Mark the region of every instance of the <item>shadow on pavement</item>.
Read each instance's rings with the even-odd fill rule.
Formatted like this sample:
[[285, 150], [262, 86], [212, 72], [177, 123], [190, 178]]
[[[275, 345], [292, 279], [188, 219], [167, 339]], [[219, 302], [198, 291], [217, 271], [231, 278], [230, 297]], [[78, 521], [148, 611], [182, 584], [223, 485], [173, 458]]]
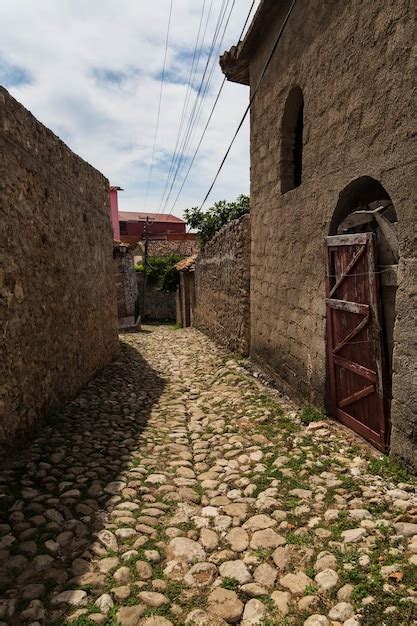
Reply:
[[[104, 527], [105, 517], [114, 506], [115, 495], [119, 493], [129, 500], [129, 487], [121, 485], [118, 481], [124, 482], [123, 473], [130, 465], [134, 452], [141, 443], [141, 434], [146, 426], [152, 409], [164, 390], [164, 382], [136, 350], [122, 343], [120, 356], [105, 368], [55, 417], [54, 423], [42, 427], [42, 432], [29, 444], [24, 456], [0, 470], [0, 621], [10, 625], [34, 622], [63, 624], [55, 607], [51, 614], [47, 598], [50, 592], [81, 588], [73, 580], [76, 570], [73, 562], [81, 557], [88, 562], [95, 558], [92, 549], [97, 533]], [[24, 614], [29, 605], [39, 610]]]

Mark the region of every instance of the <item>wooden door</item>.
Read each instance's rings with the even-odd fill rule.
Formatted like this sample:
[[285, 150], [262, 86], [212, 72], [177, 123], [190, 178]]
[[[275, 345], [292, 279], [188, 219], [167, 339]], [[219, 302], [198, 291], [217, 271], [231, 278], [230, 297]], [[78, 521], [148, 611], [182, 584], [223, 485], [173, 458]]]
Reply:
[[334, 417], [369, 441], [380, 450], [385, 451], [388, 443], [389, 405], [386, 393], [379, 292], [376, 268], [375, 242], [373, 233], [362, 233], [327, 237], [325, 246], [326, 268], [326, 284], [327, 336], [332, 407]]

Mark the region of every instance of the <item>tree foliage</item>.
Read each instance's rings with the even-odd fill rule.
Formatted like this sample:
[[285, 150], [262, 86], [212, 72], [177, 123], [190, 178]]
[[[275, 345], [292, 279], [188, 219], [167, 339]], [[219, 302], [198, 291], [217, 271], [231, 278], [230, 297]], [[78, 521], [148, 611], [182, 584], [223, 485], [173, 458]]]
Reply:
[[[148, 285], [157, 287], [163, 291], [175, 291], [179, 280], [179, 274], [175, 267], [175, 265], [185, 257], [174, 254], [168, 254], [170, 255], [158, 256], [153, 256], [149, 257], [146, 273]], [[136, 271], [144, 272], [145, 268], [143, 263], [138, 263], [135, 267]]]
[[206, 211], [202, 211], [197, 207], [185, 210], [184, 215], [187, 222], [190, 227], [197, 230], [197, 235], [202, 247], [227, 223], [242, 216], [250, 212], [250, 197], [242, 194], [237, 199], [235, 202], [220, 201], [216, 203]]

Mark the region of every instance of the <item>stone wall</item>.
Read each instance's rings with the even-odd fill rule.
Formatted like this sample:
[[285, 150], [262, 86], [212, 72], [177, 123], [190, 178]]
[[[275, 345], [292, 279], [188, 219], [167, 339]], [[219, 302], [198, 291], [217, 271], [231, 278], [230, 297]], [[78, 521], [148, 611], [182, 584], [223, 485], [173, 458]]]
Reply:
[[111, 360], [118, 346], [111, 230], [108, 199], [108, 181], [96, 170], [77, 156], [49, 130], [40, 123], [4, 89], [0, 88], [0, 239], [2, 249], [0, 259], [0, 321], [1, 325], [0, 394], [0, 446], [10, 444], [14, 437], [25, 432], [41, 414], [55, 408], [72, 396], [92, 377], [96, 370]]
[[177, 324], [182, 327], [189, 327], [194, 325], [194, 314], [196, 294], [195, 291], [195, 268], [198, 254], [194, 254], [177, 263], [175, 267], [179, 274], [179, 279], [176, 296]]
[[[200, 248], [198, 240], [156, 240], [150, 239], [148, 243], [148, 254], [150, 258], [154, 256], [164, 256], [173, 254], [184, 257], [187, 257], [192, 255], [198, 253]], [[144, 241], [139, 241], [134, 249], [134, 256], [144, 258], [145, 245]]]
[[119, 324], [119, 328], [126, 328], [135, 326], [137, 313], [138, 289], [137, 273], [134, 268], [134, 260], [133, 251], [126, 246], [116, 244], [113, 253], [116, 281], [117, 303], [117, 309]]
[[147, 319], [157, 321], [170, 321], [175, 322], [176, 316], [176, 309], [175, 292], [166, 292], [156, 289], [149, 289], [146, 298], [145, 311]]
[[175, 292], [168, 292], [162, 291], [156, 287], [148, 286], [144, 303], [144, 277], [142, 273], [138, 271], [137, 276], [139, 291], [139, 308], [141, 316], [141, 320], [164, 321], [170, 321], [175, 322], [176, 318], [176, 296]]
[[[252, 355], [293, 395], [321, 405], [326, 403], [326, 370], [323, 242], [328, 233], [340, 192], [352, 181], [366, 175], [381, 183], [393, 201], [399, 220], [400, 257], [395, 330], [391, 451], [411, 464], [417, 465], [417, 339], [415, 325], [417, 272], [416, 239], [417, 172], [415, 118], [415, 80], [417, 65], [415, 50], [415, 10], [409, 0], [389, 0], [334, 2], [311, 0], [298, 4], [294, 10], [254, 102], [251, 113], [251, 200], [252, 232], [251, 309]], [[281, 194], [281, 124], [288, 95], [295, 85], [301, 86], [304, 98], [304, 136], [302, 181], [300, 187]], [[257, 52], [250, 62], [251, 88], [256, 85], [289, 2], [283, 2], [278, 22], [262, 35]]]
[[194, 325], [195, 292], [195, 270], [193, 267], [192, 271], [188, 270], [179, 271], [180, 276], [179, 283], [177, 290], [177, 315], [176, 320], [178, 325], [182, 327], [189, 327]]
[[223, 227], [207, 245], [197, 260], [195, 274], [195, 293], [194, 326], [212, 337], [231, 350], [243, 354], [247, 354], [249, 350], [250, 336], [250, 309], [249, 305], [250, 273], [250, 216], [246, 215], [241, 218], [230, 223]]

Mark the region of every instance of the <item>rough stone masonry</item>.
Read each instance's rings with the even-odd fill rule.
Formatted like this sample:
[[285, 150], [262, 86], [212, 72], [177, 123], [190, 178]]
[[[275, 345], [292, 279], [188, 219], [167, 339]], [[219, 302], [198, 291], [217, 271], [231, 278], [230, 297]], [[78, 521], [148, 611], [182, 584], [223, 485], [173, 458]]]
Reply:
[[[410, 0], [351, 0], [344, 2], [312, 0], [296, 4], [263, 79], [259, 82], [275, 40], [290, 6], [290, 1], [263, 0], [243, 43], [224, 55], [221, 66], [230, 80], [250, 86], [252, 95], [259, 84], [251, 109], [251, 353], [293, 396], [324, 406], [327, 400], [326, 384], [325, 274], [323, 251], [325, 236], [336, 234], [331, 228], [359, 205], [389, 197], [397, 214], [400, 251], [393, 352], [391, 422], [392, 426], [391, 451], [417, 468], [417, 427], [416, 244], [417, 158], [415, 121], [416, 61], [416, 7]], [[299, 144], [303, 159], [292, 186], [287, 179], [298, 127], [302, 135]]]
[[195, 304], [193, 325], [218, 341], [229, 349], [244, 354], [248, 354], [250, 341], [250, 305], [249, 301], [250, 283], [250, 215], [244, 215], [240, 219], [234, 220], [225, 226], [209, 241], [197, 260], [195, 274]]
[[39, 122], [2, 87], [0, 93], [0, 220], [1, 224], [0, 287], [1, 358], [0, 369], [0, 446], [11, 442], [15, 435], [24, 433], [39, 414], [47, 412], [73, 395], [99, 368], [111, 360], [117, 349], [117, 319], [111, 233], [108, 199], [108, 182], [104, 176], [76, 155], [57, 137]]
[[62, 411], [61, 419], [42, 431], [28, 448], [27, 458], [0, 470], [0, 493], [4, 514], [0, 522], [0, 626], [75, 626], [99, 624], [106, 626], [268, 626], [411, 626], [417, 624], [417, 481], [362, 445], [340, 425], [327, 420], [305, 424], [296, 408], [255, 380], [238, 361], [197, 330], [148, 326], [143, 333], [124, 334], [121, 354]]

